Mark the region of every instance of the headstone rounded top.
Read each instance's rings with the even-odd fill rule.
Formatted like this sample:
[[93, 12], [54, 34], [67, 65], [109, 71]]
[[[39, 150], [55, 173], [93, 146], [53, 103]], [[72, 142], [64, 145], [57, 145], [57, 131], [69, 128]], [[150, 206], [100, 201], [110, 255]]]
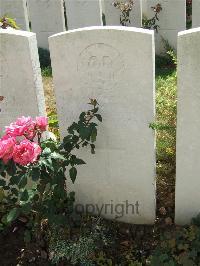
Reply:
[[55, 34], [49, 37], [50, 38], [58, 37], [64, 35], [78, 32], [95, 31], [99, 30], [100, 31], [112, 30], [121, 31], [134, 32], [139, 33], [143, 33], [151, 35], [154, 35], [154, 31], [152, 30], [143, 29], [134, 27], [115, 26], [114, 26], [94, 26], [90, 27], [87, 27], [71, 30]]
[[8, 28], [6, 29], [0, 29], [0, 34], [16, 35], [18, 36], [31, 37], [36, 35], [35, 33], [26, 31], [18, 30], [12, 28]]
[[183, 36], [195, 33], [200, 32], [200, 27], [196, 27], [198, 28], [189, 29], [191, 30], [180, 31], [178, 34], [178, 36]]

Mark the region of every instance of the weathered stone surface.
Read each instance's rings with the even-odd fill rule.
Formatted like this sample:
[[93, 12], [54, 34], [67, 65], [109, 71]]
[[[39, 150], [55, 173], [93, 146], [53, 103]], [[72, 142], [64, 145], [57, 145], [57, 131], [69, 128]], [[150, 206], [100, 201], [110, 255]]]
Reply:
[[67, 19], [67, 25], [69, 30], [86, 27], [91, 26], [101, 26], [102, 24], [102, 18], [100, 0], [92, 0], [94, 1], [88, 0], [65, 0], [66, 11]]
[[178, 32], [186, 29], [186, 1], [184, 0], [172, 0], [174, 1], [168, 0], [159, 0], [161, 1], [153, 0], [142, 0], [142, 10], [143, 16], [144, 16], [149, 19], [153, 17], [154, 13], [152, 7], [156, 6], [158, 3], [162, 5], [162, 10], [159, 14], [159, 19], [160, 20], [155, 23], [159, 26], [158, 31], [158, 33], [155, 33], [155, 37], [156, 53], [159, 54], [166, 52], [166, 44], [166, 40], [170, 46], [176, 50], [177, 46], [177, 38]]
[[29, 30], [29, 23], [27, 11], [26, 4], [26, 0], [0, 0], [0, 17], [6, 15], [16, 20], [17, 25], [23, 30]]
[[[116, 26], [120, 25], [120, 17], [121, 11], [115, 7], [113, 6], [114, 0], [102, 0], [103, 11], [105, 15], [106, 25], [112, 25]], [[142, 7], [141, 0], [134, 0], [134, 4], [132, 9], [130, 12], [130, 24], [127, 24], [127, 26], [136, 27], [141, 27], [142, 25]], [[126, 2], [125, 0], [124, 2]]]
[[196, 29], [180, 32], [178, 38], [178, 105], [177, 128], [177, 160], [176, 189], [176, 203], [175, 207], [176, 215], [176, 223], [180, 224], [189, 223], [192, 217], [193, 217], [200, 213], [200, 195], [199, 191], [200, 185], [200, 165], [199, 161], [200, 155], [200, 143], [199, 139], [200, 125], [200, 53], [200, 28]]
[[43, 48], [48, 49], [48, 37], [56, 33], [62, 32], [65, 31], [65, 24], [64, 11], [63, 0], [31, 0], [27, 0], [29, 13], [29, 17], [31, 22], [31, 27], [32, 31], [36, 33], [37, 37], [38, 46]]
[[198, 27], [200, 27], [200, 0], [192, 0], [192, 26], [193, 28]]
[[0, 124], [0, 128], [2, 129], [13, 121], [18, 117], [23, 116], [32, 116], [45, 115], [45, 106], [43, 89], [37, 49], [36, 37], [34, 33], [9, 29], [11, 30], [0, 30], [0, 95], [5, 97], [4, 101], [1, 103]]
[[[114, 27], [92, 27], [59, 34], [50, 37], [49, 39], [58, 114], [60, 130], [62, 137], [67, 133], [67, 128], [73, 121], [78, 119], [80, 112], [88, 108], [87, 103], [89, 98], [96, 98], [99, 103], [103, 121], [99, 128], [98, 139], [96, 145], [96, 154], [91, 156], [89, 147], [78, 153], [88, 164], [79, 168], [78, 177], [75, 184], [71, 186], [76, 192], [77, 203], [82, 204], [85, 210], [88, 204], [92, 204], [88, 208], [92, 211], [105, 217], [113, 219], [117, 217], [121, 221], [133, 223], [153, 223], [155, 218], [155, 150], [154, 133], [149, 127], [149, 123], [154, 121], [154, 36], [152, 31], [134, 28]], [[134, 204], [134, 214], [132, 206], [127, 204]]]

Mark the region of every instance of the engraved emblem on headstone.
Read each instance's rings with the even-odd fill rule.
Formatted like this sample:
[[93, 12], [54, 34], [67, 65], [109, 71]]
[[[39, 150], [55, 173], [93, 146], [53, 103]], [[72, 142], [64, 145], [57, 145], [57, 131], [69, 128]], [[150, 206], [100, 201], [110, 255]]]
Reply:
[[103, 43], [97, 43], [88, 46], [81, 52], [79, 56], [78, 67], [78, 71], [79, 77], [84, 84], [89, 84], [93, 86], [110, 86], [115, 83], [116, 79], [119, 79], [119, 75], [121, 74], [124, 69], [124, 65], [121, 54], [118, 50], [111, 46]]

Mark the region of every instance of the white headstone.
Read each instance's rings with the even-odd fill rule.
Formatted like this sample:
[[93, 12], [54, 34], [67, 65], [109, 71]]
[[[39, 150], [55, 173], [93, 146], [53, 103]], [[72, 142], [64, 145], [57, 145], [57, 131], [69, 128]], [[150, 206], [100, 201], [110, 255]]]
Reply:
[[[113, 3], [118, 1], [114, 0], [102, 0], [104, 8], [104, 10], [103, 10], [105, 15], [106, 25], [113, 25], [117, 26], [120, 25], [120, 14], [122, 14], [121, 11], [114, 6]], [[128, 22], [127, 26], [136, 27], [141, 27], [142, 25], [142, 17], [141, 0], [136, 0], [132, 1], [134, 2], [132, 10], [130, 12], [130, 25]], [[129, 1], [127, 0], [123, 1], [119, 1], [119, 2], [123, 2], [125, 3]]]
[[192, 0], [192, 26], [193, 28], [198, 27], [200, 26], [200, 0]]
[[177, 46], [177, 38], [178, 32], [186, 29], [186, 1], [184, 0], [159, 0], [161, 1], [153, 0], [142, 0], [142, 10], [143, 16], [147, 17], [147, 19], [153, 18], [154, 14], [152, 7], [156, 6], [159, 3], [162, 7], [162, 11], [158, 14], [159, 19], [160, 20], [155, 23], [159, 26], [158, 31], [158, 33], [155, 33], [156, 53], [159, 54], [166, 52], [165, 45], [165, 41], [167, 41], [170, 46], [174, 49], [176, 50]]
[[176, 166], [177, 164], [176, 183], [176, 203], [175, 207], [176, 215], [176, 223], [179, 224], [189, 223], [191, 219], [200, 213], [200, 195], [199, 191], [200, 187], [200, 165], [199, 161], [200, 155], [200, 142], [199, 138], [200, 126], [200, 54], [200, 28], [196, 29], [180, 32], [178, 38], [178, 105], [177, 128], [177, 159]]
[[28, 17], [26, 4], [26, 0], [0, 0], [0, 17], [6, 15], [16, 20], [17, 25], [23, 30], [29, 30], [29, 22]]
[[[67, 132], [67, 127], [74, 121], [78, 119], [79, 113], [83, 110], [87, 110], [89, 98], [96, 98], [100, 106], [100, 112], [103, 117], [103, 122], [99, 127], [98, 139], [96, 145], [96, 154], [91, 156], [89, 147], [78, 154], [87, 162], [86, 166], [81, 167], [75, 185], [71, 187], [76, 191], [77, 203], [83, 204], [85, 209], [87, 204], [92, 204], [95, 213], [99, 213], [98, 209], [102, 208], [101, 215], [107, 218], [115, 219], [115, 217], [124, 222], [149, 224], [154, 222], [155, 216], [155, 160], [154, 133], [149, 127], [149, 123], [154, 120], [154, 35], [152, 31], [134, 28], [114, 27], [92, 27], [76, 30], [52, 36], [49, 39], [58, 114], [61, 134], [63, 138]], [[120, 207], [124, 214], [120, 215]]]
[[100, 0], [65, 0], [66, 11], [67, 21], [68, 30], [86, 27], [91, 26], [101, 26], [102, 24], [102, 16], [101, 9]]
[[63, 0], [29, 0], [27, 1], [28, 5], [29, 15], [31, 23], [31, 30], [36, 33], [37, 37], [38, 47], [49, 49], [48, 44], [48, 37], [56, 33], [62, 32], [65, 31], [65, 24], [64, 11]]
[[37, 49], [36, 37], [34, 33], [10, 29], [11, 30], [2, 30], [1, 28], [0, 33], [0, 95], [5, 97], [4, 101], [1, 103], [0, 124], [0, 128], [3, 129], [7, 125], [14, 121], [17, 117], [26, 116], [30, 116], [34, 117], [40, 115], [45, 115], [45, 106], [43, 89]]

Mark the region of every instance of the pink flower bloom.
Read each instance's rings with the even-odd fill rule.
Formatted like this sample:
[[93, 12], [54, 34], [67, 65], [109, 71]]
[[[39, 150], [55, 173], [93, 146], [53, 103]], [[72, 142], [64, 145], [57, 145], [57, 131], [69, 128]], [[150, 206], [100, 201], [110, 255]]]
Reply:
[[25, 130], [24, 135], [27, 139], [32, 140], [33, 140], [36, 134], [36, 130], [35, 123], [33, 120], [32, 123], [28, 128], [29, 129]]
[[16, 144], [16, 141], [14, 137], [10, 137], [5, 135], [1, 140], [0, 138], [0, 158], [4, 161], [2, 162], [6, 163], [11, 159], [13, 155], [13, 151]]
[[10, 126], [6, 127], [6, 134], [13, 137], [21, 136], [23, 135], [29, 139], [33, 140], [32, 139], [35, 137], [36, 132], [35, 131], [35, 123], [32, 119], [31, 117], [26, 117], [22, 116], [22, 117], [17, 119], [16, 122], [10, 124]]
[[46, 131], [48, 124], [48, 118], [46, 117], [36, 117], [36, 124], [37, 128], [41, 131]]
[[38, 158], [38, 157], [41, 153], [42, 150], [41, 149], [39, 145], [26, 139], [22, 141], [21, 140], [20, 144], [16, 145], [13, 152], [13, 158], [14, 162], [19, 164], [22, 165], [27, 165], [27, 164], [35, 162]]

